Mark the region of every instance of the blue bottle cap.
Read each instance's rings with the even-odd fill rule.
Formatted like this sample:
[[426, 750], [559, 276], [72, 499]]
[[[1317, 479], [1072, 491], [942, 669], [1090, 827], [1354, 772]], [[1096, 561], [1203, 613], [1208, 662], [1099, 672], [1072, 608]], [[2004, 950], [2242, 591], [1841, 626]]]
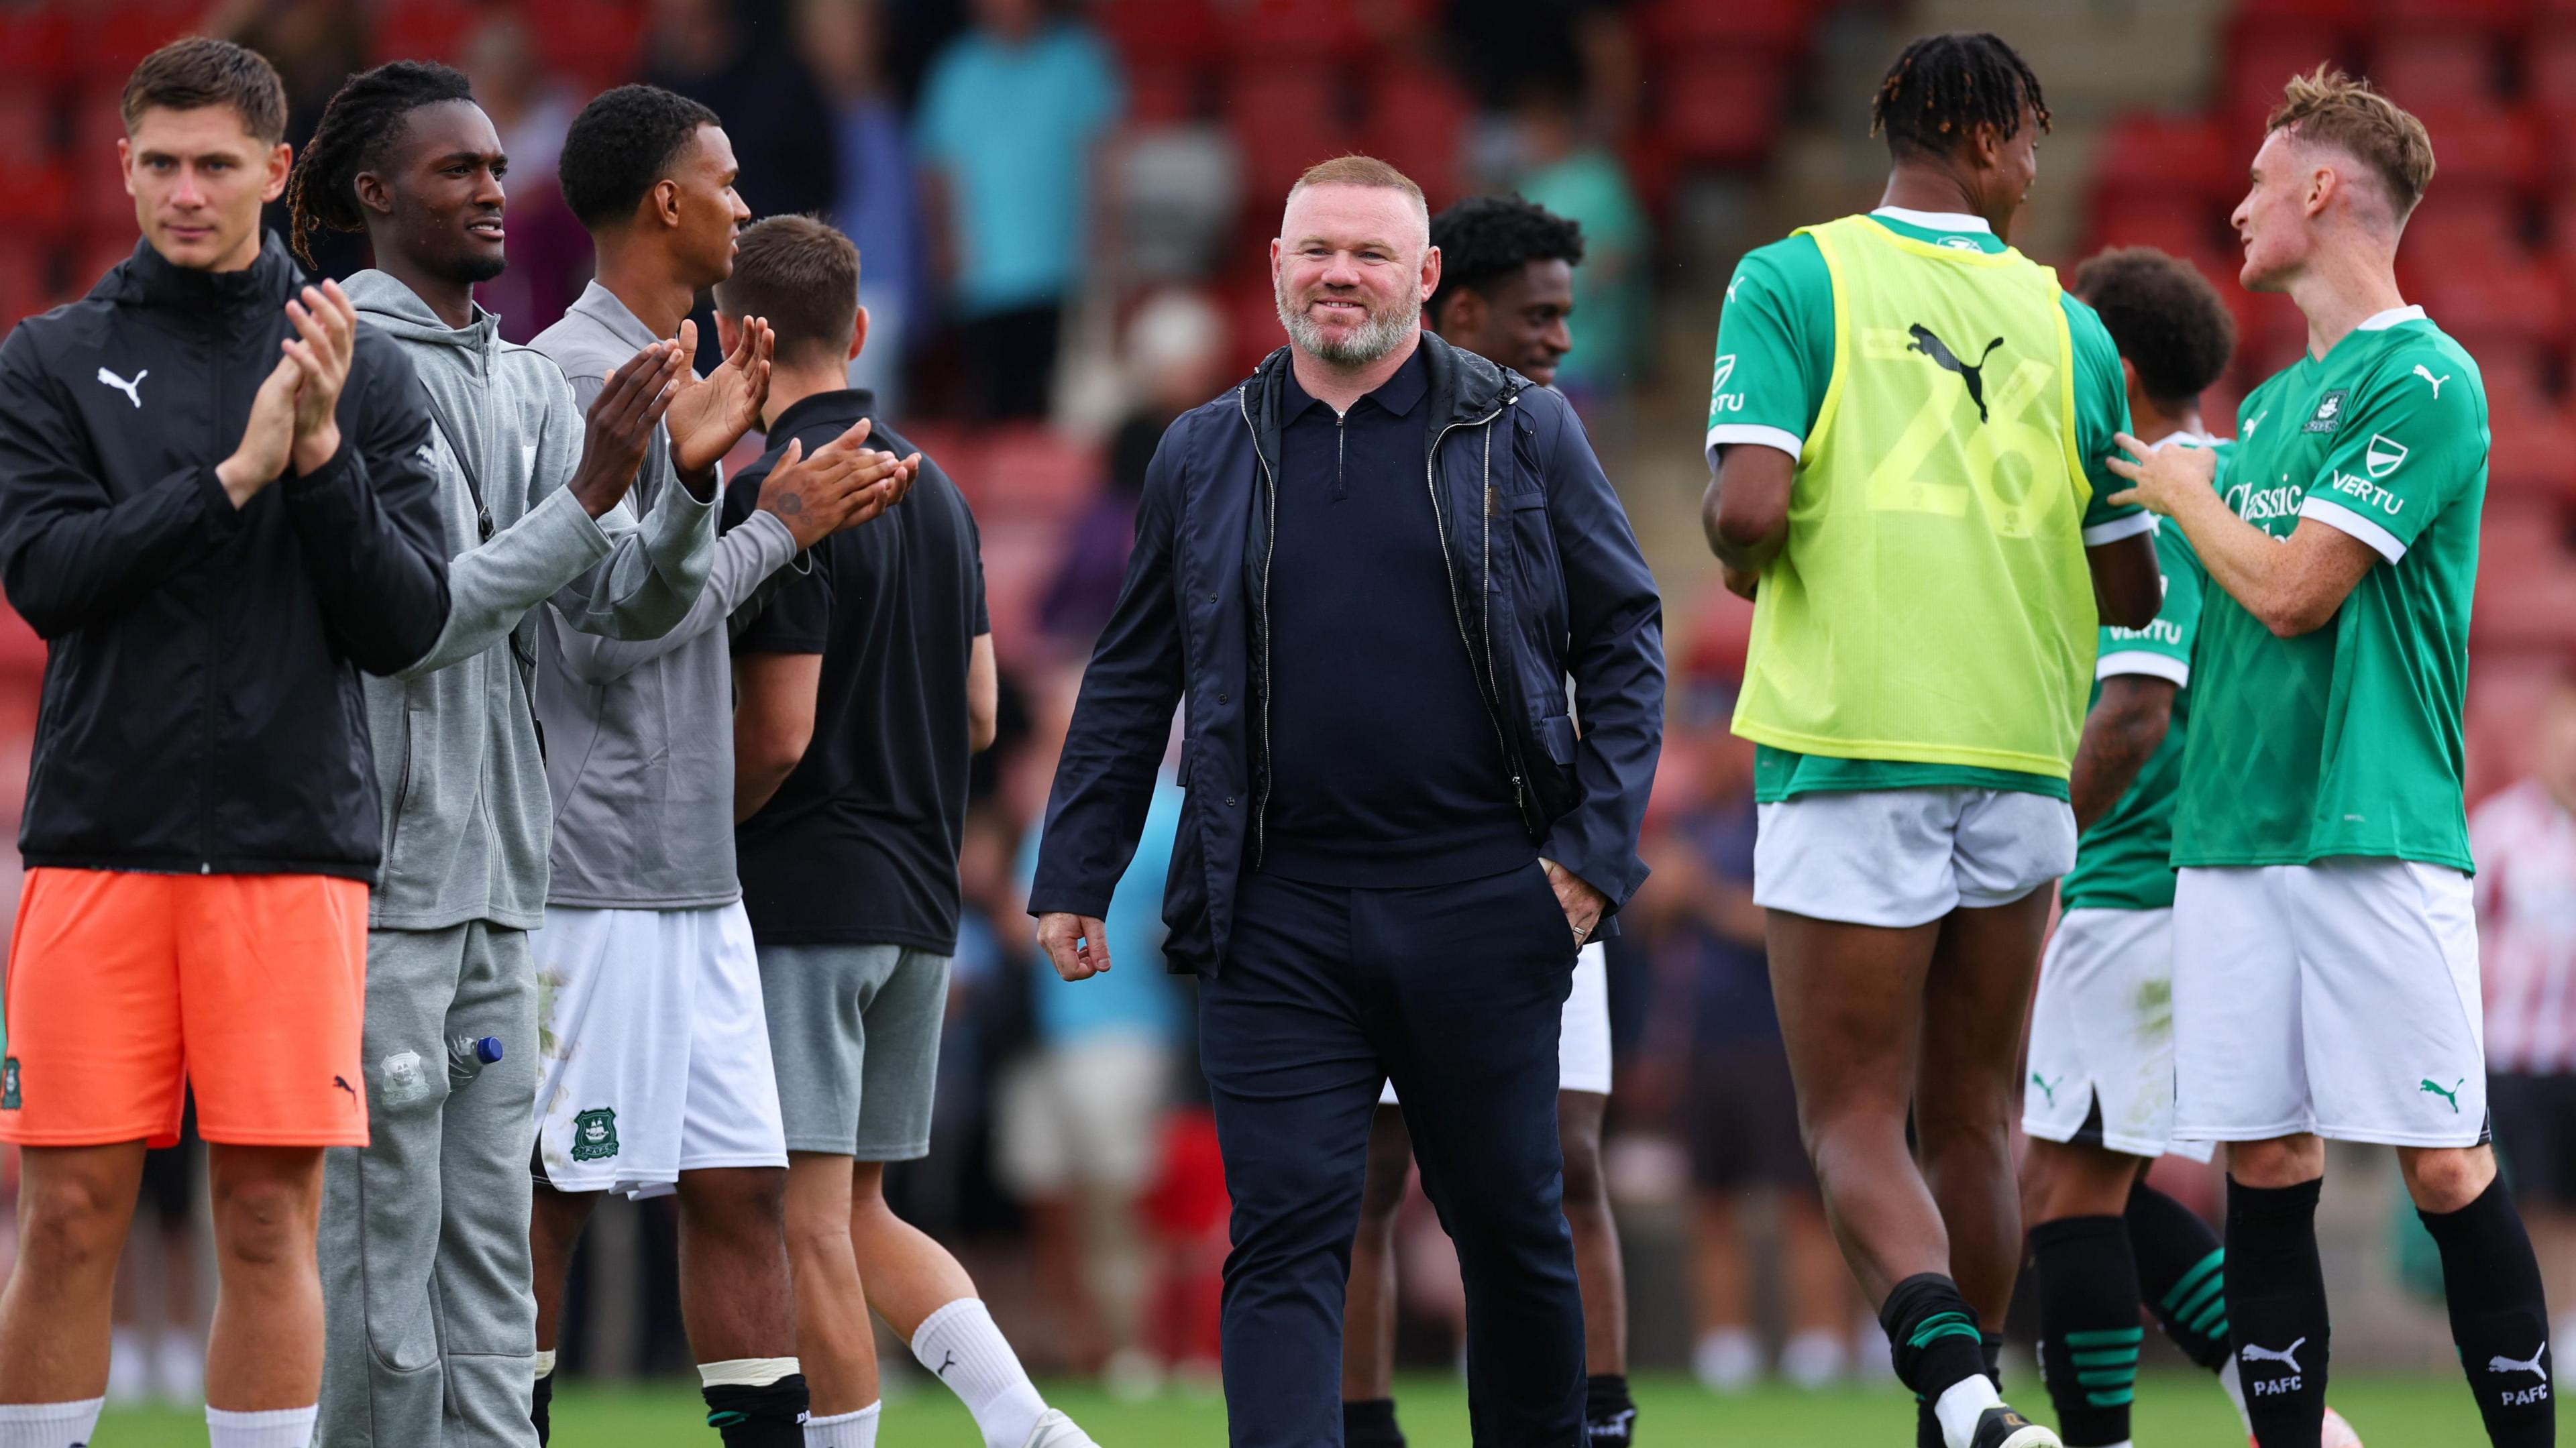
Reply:
[[475, 1041], [474, 1056], [486, 1065], [501, 1061], [505, 1055], [502, 1041], [498, 1037], [487, 1036]]

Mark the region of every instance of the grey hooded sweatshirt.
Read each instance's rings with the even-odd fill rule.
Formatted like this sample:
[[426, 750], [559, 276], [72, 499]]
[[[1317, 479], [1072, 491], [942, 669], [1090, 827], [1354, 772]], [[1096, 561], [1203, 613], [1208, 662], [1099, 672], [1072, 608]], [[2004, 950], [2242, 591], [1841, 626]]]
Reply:
[[[525, 931], [541, 927], [549, 882], [551, 800], [531, 703], [540, 604], [583, 633], [632, 641], [660, 636], [686, 617], [714, 563], [717, 507], [668, 488], [640, 524], [628, 501], [594, 521], [567, 488], [584, 450], [585, 418], [562, 371], [539, 352], [500, 340], [495, 317], [478, 307], [469, 326], [450, 329], [406, 284], [372, 269], [345, 283], [362, 323], [381, 329], [403, 346], [432, 402], [431, 452], [450, 567], [451, 613], [430, 653], [397, 677], [364, 679], [384, 821], [382, 881], [371, 897], [372, 928], [432, 931], [476, 920]], [[484, 538], [476, 495], [493, 528]]]
[[[733, 830], [732, 688], [728, 620], [737, 610], [759, 603], [797, 553], [793, 535], [775, 515], [763, 510], [722, 536], [705, 585], [685, 618], [654, 639], [631, 643], [586, 636], [557, 608], [542, 629], [536, 701], [548, 731], [555, 814], [551, 905], [663, 911], [714, 908], [740, 899]], [[532, 342], [562, 367], [580, 399], [594, 397], [614, 364], [656, 336], [606, 287], [594, 281], [561, 319]], [[666, 429], [659, 429], [633, 494], [658, 509], [688, 495], [670, 459]]]

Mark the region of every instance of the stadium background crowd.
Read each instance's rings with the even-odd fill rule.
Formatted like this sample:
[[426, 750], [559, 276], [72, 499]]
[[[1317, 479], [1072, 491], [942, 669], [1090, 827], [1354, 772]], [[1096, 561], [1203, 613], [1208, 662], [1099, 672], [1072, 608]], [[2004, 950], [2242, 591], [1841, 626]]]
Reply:
[[[134, 240], [110, 161], [118, 85], [153, 46], [191, 29], [267, 52], [285, 74], [298, 146], [349, 71], [392, 57], [448, 58], [470, 74], [512, 157], [510, 272], [481, 292], [524, 341], [578, 293], [590, 255], [554, 193], [552, 156], [580, 102], [611, 83], [647, 78], [709, 104], [725, 119], [753, 213], [830, 216], [858, 242], [874, 328], [855, 380], [876, 388], [979, 512], [1005, 702], [998, 746], [978, 761], [959, 950], [932, 1157], [889, 1174], [911, 1219], [960, 1246], [1033, 1366], [1145, 1387], [1171, 1369], [1212, 1373], [1225, 1193], [1192, 1064], [1187, 985], [1146, 968], [1066, 989], [1034, 958], [1022, 903], [1041, 808], [1082, 660], [1113, 599], [1143, 467], [1166, 421], [1247, 371], [1279, 339], [1256, 241], [1307, 164], [1365, 148], [1404, 167], [1433, 205], [1513, 189], [1583, 227], [1575, 349], [1560, 378], [1619, 484], [1666, 594], [1679, 669], [1647, 855], [1658, 874], [1611, 949], [1618, 1067], [1608, 1163], [1629, 1256], [1640, 1367], [1691, 1365], [1712, 1387], [1774, 1366], [1821, 1384], [1875, 1349], [1806, 1182], [1751, 901], [1751, 749], [1725, 732], [1749, 611], [1719, 588], [1691, 521], [1699, 463], [1700, 381], [1735, 256], [1793, 224], [1863, 208], [1882, 163], [1849, 98], [1866, 94], [1895, 37], [1954, 26], [2009, 34], [2047, 77], [2057, 117], [2023, 249], [2069, 265], [2105, 244], [2151, 243], [2200, 263], [2236, 310], [2241, 344], [2228, 378], [2204, 401], [2215, 420], [2304, 335], [2296, 311], [2235, 286], [2226, 210], [2240, 190], [2246, 138], [2286, 74], [2336, 58], [2368, 74], [2432, 130], [2442, 160], [2402, 271], [2419, 299], [2481, 362], [2496, 415], [2469, 720], [2498, 1071], [2576, 1080], [2576, 709], [2558, 684], [2576, 642], [2576, 4], [2567, 0], [165, 0], [0, 5], [0, 316], [17, 317], [83, 291]], [[2338, 1359], [2429, 1366], [2445, 1355], [2437, 1296], [2413, 1296], [2429, 1246], [2383, 1162], [2342, 1192], [2324, 1231], [2339, 1303]], [[604, 1208], [576, 1266], [565, 1368], [579, 1376], [684, 1370], [668, 1201]], [[2576, 1101], [2545, 1079], [2531, 1091], [2564, 1134], [2547, 1160], [2512, 1163], [2555, 1298], [2576, 1302]], [[1406, 1361], [1444, 1363], [1461, 1309], [1445, 1238], [1418, 1197], [1402, 1229]], [[0, 790], [14, 819], [42, 646], [13, 619], [0, 631]], [[210, 1294], [184, 1288], [196, 1231], [180, 1195], [170, 1245], [143, 1240], [126, 1276], [192, 1329]], [[1159, 813], [1111, 923], [1117, 958], [1150, 963], [1171, 808]], [[2207, 1209], [2215, 1177], [2160, 1167], [2158, 1183]], [[364, 265], [359, 238], [326, 236], [323, 270]]]

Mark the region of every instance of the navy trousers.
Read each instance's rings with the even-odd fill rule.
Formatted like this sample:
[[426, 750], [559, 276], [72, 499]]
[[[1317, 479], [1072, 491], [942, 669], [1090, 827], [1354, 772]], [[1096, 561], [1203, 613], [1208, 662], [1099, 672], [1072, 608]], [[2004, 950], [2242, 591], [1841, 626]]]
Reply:
[[1575, 959], [1575, 943], [1540, 866], [1534, 863], [1500, 875], [1442, 886], [1385, 890], [1312, 885], [1261, 873], [1244, 877], [1226, 964], [1200, 984], [1201, 1047], [1233, 1206], [1223, 1294], [1223, 1373], [1232, 1448], [1322, 1448], [1343, 1443], [1339, 1394], [1344, 1300], [1372, 1114], [1384, 1079], [1394, 1078], [1427, 1192], [1458, 1249], [1466, 1296], [1468, 1381], [1473, 1442], [1481, 1448], [1580, 1448], [1585, 1377], [1582, 1308], [1562, 1198], [1557, 1112], [1559, 1022]]

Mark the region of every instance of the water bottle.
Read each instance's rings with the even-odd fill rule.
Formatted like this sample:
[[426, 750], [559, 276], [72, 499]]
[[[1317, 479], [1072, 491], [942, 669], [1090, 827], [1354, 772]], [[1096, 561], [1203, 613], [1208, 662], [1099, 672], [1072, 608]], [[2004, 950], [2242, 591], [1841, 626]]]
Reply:
[[490, 1036], [477, 1037], [461, 1036], [452, 1038], [448, 1042], [448, 1072], [451, 1090], [461, 1089], [475, 1078], [485, 1066], [500, 1061], [504, 1055], [504, 1046], [499, 1038]]

